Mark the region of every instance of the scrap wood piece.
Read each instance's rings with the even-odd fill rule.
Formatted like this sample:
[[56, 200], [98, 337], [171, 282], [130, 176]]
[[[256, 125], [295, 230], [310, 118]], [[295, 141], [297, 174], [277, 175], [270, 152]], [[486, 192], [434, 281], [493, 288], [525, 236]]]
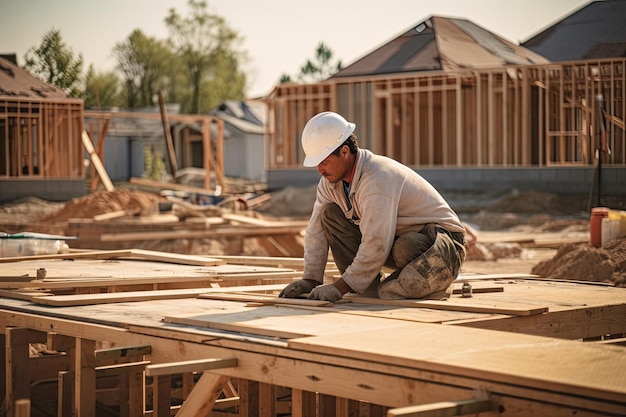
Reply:
[[194, 298], [208, 289], [204, 288], [192, 288], [190, 289], [158, 290], [134, 291], [110, 293], [89, 294], [67, 295], [55, 295], [44, 297], [35, 297], [31, 300], [35, 303], [59, 307], [90, 305], [116, 303], [173, 299]]
[[131, 257], [146, 260], [168, 262], [188, 265], [207, 266], [216, 266], [223, 265], [227, 262], [219, 259], [196, 255], [192, 255], [164, 252], [139, 249], [131, 249]]
[[272, 226], [292, 226], [306, 228], [308, 221], [302, 220], [271, 220], [263, 219], [232, 213], [223, 213], [222, 216], [223, 218], [232, 222], [241, 223], [245, 224], [265, 227]]
[[132, 254], [131, 250], [114, 250], [110, 251], [87, 251], [63, 253], [53, 254], [10, 257], [0, 258], [0, 263], [16, 262], [23, 261], [39, 260], [62, 259], [110, 259], [125, 256], [129, 256]]
[[100, 158], [96, 152], [90, 137], [84, 129], [81, 135], [83, 144], [89, 155], [92, 164], [96, 170], [104, 186], [106, 191], [114, 191], [115, 188], [110, 178], [107, 173], [105, 168]]
[[94, 222], [100, 222], [128, 216], [133, 216], [139, 213], [141, 209], [133, 209], [131, 210], [121, 210], [105, 213], [99, 214], [92, 217]]
[[217, 228], [205, 230], [185, 230], [163, 231], [133, 232], [111, 233], [101, 233], [99, 242], [116, 242], [146, 240], [163, 240], [184, 239], [207, 238], [225, 238], [232, 237], [243, 238], [292, 233], [297, 234], [301, 232], [301, 228], [292, 226], [274, 226], [270, 227], [231, 227]]
[[549, 307], [540, 307], [517, 303], [504, 302], [491, 300], [482, 302], [474, 298], [464, 298], [465, 301], [452, 301], [452, 298], [445, 301], [432, 300], [410, 299], [392, 299], [392, 300], [349, 295], [343, 298], [349, 300], [354, 303], [375, 304], [379, 304], [420, 308], [426, 308], [455, 311], [475, 312], [493, 314], [501, 314], [519, 316], [526, 316], [548, 312]]
[[227, 292], [223, 293], [207, 293], [199, 294], [198, 298], [232, 301], [242, 301], [259, 304], [270, 305], [287, 305], [310, 306], [320, 307], [323, 306], [331, 306], [334, 304], [328, 301], [318, 300], [301, 299], [291, 298], [282, 298], [275, 295], [270, 295], [234, 292]]
[[125, 249], [123, 250], [115, 250], [88, 252], [75, 252], [55, 254], [27, 256], [0, 258], [0, 262], [12, 262], [34, 260], [59, 259], [101, 259], [130, 258], [143, 260], [167, 262], [177, 264], [203, 266], [217, 266], [226, 264], [224, 260], [197, 255], [190, 255], [167, 252], [154, 251], [141, 249]]

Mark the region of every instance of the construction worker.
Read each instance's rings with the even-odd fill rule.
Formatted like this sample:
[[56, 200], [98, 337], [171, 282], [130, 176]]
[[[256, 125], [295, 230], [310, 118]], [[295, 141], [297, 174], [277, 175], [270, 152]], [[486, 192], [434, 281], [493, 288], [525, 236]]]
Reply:
[[[349, 292], [388, 299], [395, 298], [426, 298], [443, 297], [458, 273], [466, 255], [465, 244], [465, 230], [459, 218], [436, 189], [415, 171], [388, 157], [377, 155], [366, 149], [360, 149], [354, 131], [356, 126], [335, 112], [322, 112], [311, 118], [303, 130], [301, 141], [305, 154], [304, 167], [317, 167], [320, 178], [312, 213], [304, 238], [304, 262], [303, 279], [288, 284], [280, 293], [280, 297], [295, 298], [308, 294], [308, 298], [336, 302]], [[341, 278], [332, 283], [323, 284], [329, 247], [335, 264], [341, 273]], [[395, 271], [387, 276], [382, 271], [383, 265]]]

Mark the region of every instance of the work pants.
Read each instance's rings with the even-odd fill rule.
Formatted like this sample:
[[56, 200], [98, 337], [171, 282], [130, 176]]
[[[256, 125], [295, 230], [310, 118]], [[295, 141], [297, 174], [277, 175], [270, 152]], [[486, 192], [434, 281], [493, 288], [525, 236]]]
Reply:
[[[423, 298], [446, 290], [457, 275], [461, 265], [465, 258], [464, 234], [449, 232], [433, 223], [426, 225], [421, 232], [409, 232], [396, 237], [384, 266], [395, 271], [385, 279], [381, 272], [373, 280], [372, 284], [364, 295], [377, 296], [381, 298]], [[321, 220], [335, 263], [342, 274], [353, 261], [361, 243], [362, 236], [359, 227], [347, 219], [339, 206], [333, 204], [326, 207], [322, 214]]]

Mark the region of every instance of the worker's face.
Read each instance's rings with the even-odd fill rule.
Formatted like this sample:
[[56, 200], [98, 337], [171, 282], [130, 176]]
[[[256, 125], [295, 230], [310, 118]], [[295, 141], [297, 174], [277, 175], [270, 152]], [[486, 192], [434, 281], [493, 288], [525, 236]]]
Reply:
[[343, 179], [347, 179], [349, 177], [351, 169], [350, 162], [350, 151], [347, 145], [343, 145], [340, 150], [339, 155], [331, 154], [317, 166], [318, 173], [332, 183], [335, 183]]

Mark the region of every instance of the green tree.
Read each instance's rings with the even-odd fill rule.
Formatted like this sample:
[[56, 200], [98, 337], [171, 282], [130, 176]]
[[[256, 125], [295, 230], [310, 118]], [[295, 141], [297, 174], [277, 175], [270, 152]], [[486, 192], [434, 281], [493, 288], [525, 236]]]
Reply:
[[[304, 83], [317, 83], [326, 80], [337, 72], [342, 69], [342, 62], [339, 60], [333, 63], [333, 52], [324, 42], [320, 42], [315, 51], [315, 57], [313, 60], [309, 59], [303, 64], [297, 77], [297, 81]], [[293, 82], [292, 77], [287, 74], [281, 74], [280, 83]]]
[[81, 54], [75, 56], [72, 50], [63, 42], [60, 30], [52, 29], [45, 33], [39, 46], [30, 48], [24, 56], [25, 63], [24, 67], [31, 74], [40, 78], [46, 82], [64, 90], [69, 96], [78, 98], [82, 96], [82, 80], [83, 58]]
[[120, 78], [113, 72], [97, 73], [92, 65], [90, 65], [85, 78], [84, 107], [88, 110], [101, 110], [106, 108], [122, 106], [124, 103], [121, 93]]
[[165, 22], [171, 34], [170, 41], [173, 48], [177, 53], [190, 83], [190, 102], [183, 103], [183, 111], [194, 114], [208, 111], [216, 106], [225, 99], [239, 99], [244, 97], [246, 79], [239, 66], [246, 58], [246, 54], [237, 49], [241, 40], [238, 34], [228, 26], [224, 18], [207, 10], [207, 2], [200, 0], [189, 0], [190, 14], [184, 18], [173, 9], [170, 10]]
[[127, 107], [132, 108], [150, 106], [154, 104], [153, 100], [159, 90], [166, 89], [169, 85], [168, 71], [172, 63], [176, 61], [172, 53], [164, 42], [147, 36], [140, 30], [136, 28], [125, 41], [117, 43], [113, 49], [113, 55], [117, 62], [116, 67], [123, 76], [124, 95]]

